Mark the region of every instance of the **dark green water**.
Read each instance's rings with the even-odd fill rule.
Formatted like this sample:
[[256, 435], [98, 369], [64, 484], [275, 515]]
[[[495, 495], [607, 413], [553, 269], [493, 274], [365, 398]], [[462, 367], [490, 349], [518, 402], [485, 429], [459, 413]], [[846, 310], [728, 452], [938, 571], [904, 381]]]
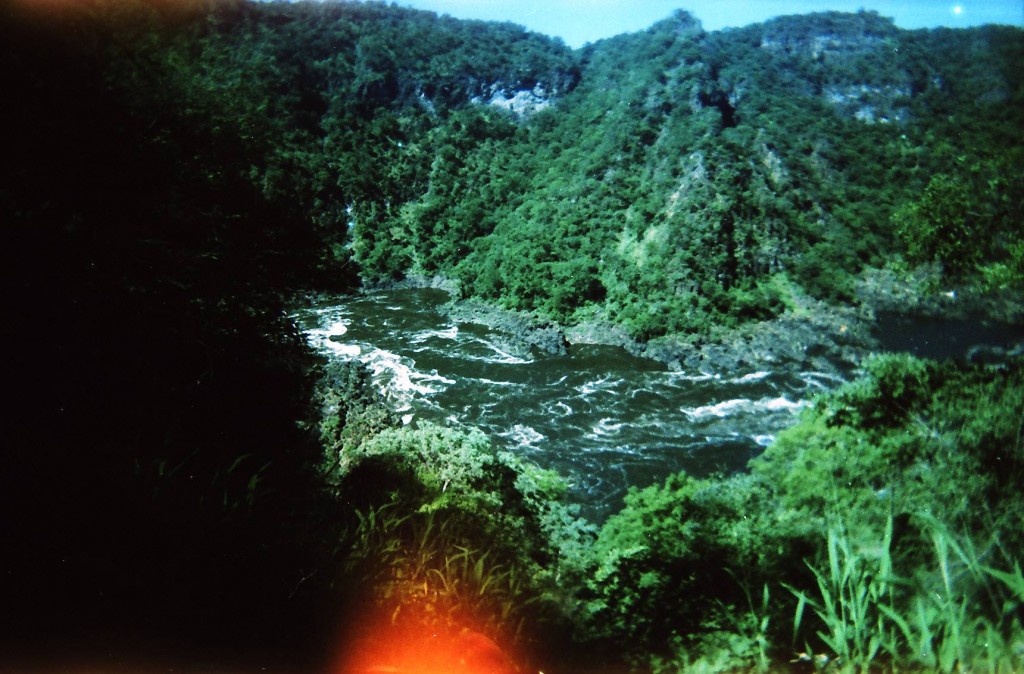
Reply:
[[568, 356], [514, 355], [502, 347], [508, 340], [478, 324], [458, 323], [436, 310], [450, 298], [437, 290], [389, 291], [328, 301], [300, 310], [295, 317], [314, 346], [335, 358], [364, 361], [408, 423], [418, 419], [479, 427], [497, 443], [565, 475], [584, 510], [597, 519], [619, 506], [627, 487], [652, 484], [681, 469], [699, 475], [740, 470], [770, 442], [778, 431], [791, 424], [812, 395], [840, 384], [834, 377], [820, 373], [791, 371], [671, 372], [654, 361], [632, 357], [620, 348], [599, 346], [573, 346]]
[[908, 317], [898, 313], [881, 313], [878, 317], [876, 335], [883, 350], [908, 353], [920, 358], [972, 360], [983, 361], [986, 350], [1012, 350], [1024, 342], [1024, 325], [987, 321], [980, 317], [968, 318], [932, 318]]

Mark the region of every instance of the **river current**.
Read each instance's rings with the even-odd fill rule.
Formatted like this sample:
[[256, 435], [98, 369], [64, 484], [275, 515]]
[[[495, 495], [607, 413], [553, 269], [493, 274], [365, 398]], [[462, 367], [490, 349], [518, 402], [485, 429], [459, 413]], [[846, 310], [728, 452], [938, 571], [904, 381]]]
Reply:
[[634, 357], [617, 347], [576, 344], [565, 357], [508, 349], [508, 337], [477, 324], [458, 322], [439, 310], [450, 298], [437, 290], [401, 290], [327, 299], [298, 310], [293, 316], [313, 347], [333, 359], [358, 360], [369, 367], [375, 380], [408, 424], [420, 419], [444, 424], [473, 426], [482, 429], [496, 444], [562, 474], [570, 482], [571, 494], [589, 517], [599, 520], [621, 506], [621, 499], [629, 486], [647, 486], [683, 469], [697, 476], [738, 471], [772, 442], [777, 432], [792, 424], [811, 396], [841, 384], [834, 375], [805, 371], [672, 372], [655, 361]]

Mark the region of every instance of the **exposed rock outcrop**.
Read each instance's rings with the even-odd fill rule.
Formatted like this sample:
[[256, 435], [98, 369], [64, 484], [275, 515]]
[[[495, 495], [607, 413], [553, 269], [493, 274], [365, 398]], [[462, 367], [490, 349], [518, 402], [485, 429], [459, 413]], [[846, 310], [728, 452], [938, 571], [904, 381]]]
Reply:
[[549, 355], [565, 355], [567, 351], [567, 342], [563, 330], [552, 323], [543, 321], [526, 313], [507, 310], [476, 300], [464, 300], [454, 302], [446, 307], [446, 312], [454, 321], [481, 324], [506, 336], [505, 346], [515, 355], [524, 355], [534, 348]]
[[520, 119], [550, 107], [553, 102], [553, 97], [542, 84], [537, 84], [532, 89], [524, 90], [507, 91], [499, 85], [493, 85], [490, 98], [478, 97], [472, 99], [474, 103], [488, 105], [513, 112]]

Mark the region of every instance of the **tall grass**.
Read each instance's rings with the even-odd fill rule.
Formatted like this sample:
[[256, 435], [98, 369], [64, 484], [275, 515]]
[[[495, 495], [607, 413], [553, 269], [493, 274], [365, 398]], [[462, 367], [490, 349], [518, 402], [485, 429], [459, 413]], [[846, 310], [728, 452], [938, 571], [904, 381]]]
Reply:
[[1022, 626], [1022, 608], [1024, 604], [1024, 580], [1019, 562], [1014, 560], [1009, 571], [986, 565], [984, 560], [1001, 552], [994, 543], [981, 552], [968, 536], [956, 537], [940, 522], [928, 517], [922, 519], [933, 549], [935, 566], [928, 575], [919, 575], [906, 617], [891, 609], [887, 611], [888, 618], [898, 627], [912, 659], [919, 665], [936, 672], [1024, 672], [1024, 630]]
[[404, 612], [442, 627], [473, 625], [476, 630], [495, 636], [501, 636], [506, 643], [514, 644], [522, 640], [530, 608], [539, 598], [532, 588], [528, 572], [513, 562], [501, 561], [494, 550], [468, 544], [460, 529], [458, 521], [442, 512], [421, 512], [401, 514], [391, 504], [359, 511], [357, 524], [348, 538], [350, 547], [348, 572], [373, 587], [376, 600], [391, 611], [394, 619]]
[[994, 544], [981, 553], [968, 536], [958, 537], [934, 518], [922, 516], [917, 519], [932, 549], [933, 565], [901, 576], [894, 567], [892, 550], [893, 528], [890, 517], [879, 545], [873, 549], [855, 545], [841, 524], [831, 527], [827, 534], [827, 567], [810, 566], [817, 583], [817, 595], [789, 587], [798, 600], [794, 618], [794, 638], [806, 637], [805, 620], [808, 606], [817, 619], [816, 640], [821, 649], [814, 649], [809, 642], [799, 659], [811, 661], [819, 671], [850, 673], [883, 672], [938, 672], [945, 674], [968, 672], [1014, 673], [1024, 671], [1024, 578], [1019, 561], [1013, 561], [1010, 570], [989, 566], [982, 561], [1000, 551]]
[[868, 672], [879, 659], [881, 653], [894, 650], [894, 632], [886, 623], [885, 614], [881, 606], [892, 606], [897, 580], [894, 576], [890, 551], [892, 540], [892, 518], [887, 521], [881, 545], [874, 554], [854, 547], [844, 528], [839, 525], [831, 527], [827, 533], [827, 568], [823, 570], [810, 566], [817, 582], [818, 598], [813, 598], [803, 591], [789, 588], [798, 598], [794, 621], [794, 634], [800, 634], [805, 610], [811, 606], [822, 626], [815, 634], [830, 653], [814, 654], [809, 646], [802, 656], [814, 661], [819, 668], [827, 667], [846, 672]]

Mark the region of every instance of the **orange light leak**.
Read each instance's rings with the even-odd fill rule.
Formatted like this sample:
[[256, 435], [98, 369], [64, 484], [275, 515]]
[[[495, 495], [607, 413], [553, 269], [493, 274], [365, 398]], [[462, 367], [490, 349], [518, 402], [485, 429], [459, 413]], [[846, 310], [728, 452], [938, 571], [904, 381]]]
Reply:
[[396, 623], [385, 617], [366, 622], [354, 630], [355, 634], [345, 641], [337, 664], [330, 674], [524, 674], [515, 664], [513, 659], [492, 640], [479, 632], [467, 627], [460, 628], [432, 629], [422, 621], [412, 617], [400, 618]]

